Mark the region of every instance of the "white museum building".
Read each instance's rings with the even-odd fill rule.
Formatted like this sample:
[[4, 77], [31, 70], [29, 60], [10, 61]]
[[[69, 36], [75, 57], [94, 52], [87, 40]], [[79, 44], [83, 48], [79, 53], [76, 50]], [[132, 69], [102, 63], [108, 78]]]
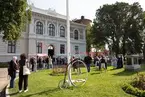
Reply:
[[[20, 39], [15, 42], [9, 41], [6, 42], [2, 40], [2, 38], [3, 34], [1, 32], [0, 37], [0, 62], [6, 62], [11, 60], [12, 58], [12, 56], [17, 56], [19, 59], [20, 54], [23, 53], [24, 53], [29, 57], [40, 54], [51, 55], [55, 56], [53, 57], [62, 56], [66, 56], [67, 54], [67, 35], [66, 20], [66, 16], [55, 12], [55, 10], [47, 9], [49, 10], [40, 9], [33, 6], [32, 9], [32, 19], [30, 24], [28, 25], [26, 25], [26, 29], [23, 32]], [[77, 55], [83, 57], [85, 56], [86, 48], [86, 25], [70, 21], [70, 40], [71, 56]]]

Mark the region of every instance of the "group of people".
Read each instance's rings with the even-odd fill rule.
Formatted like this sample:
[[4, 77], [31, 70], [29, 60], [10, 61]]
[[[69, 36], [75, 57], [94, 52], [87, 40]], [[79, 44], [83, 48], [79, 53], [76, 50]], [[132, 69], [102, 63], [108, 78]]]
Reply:
[[19, 88], [19, 92], [22, 92], [22, 86], [24, 83], [24, 92], [27, 92], [28, 90], [28, 75], [24, 75], [23, 72], [24, 74], [23, 66], [27, 66], [25, 67], [29, 68], [29, 63], [27, 59], [25, 54], [21, 54], [20, 56], [20, 60], [17, 60], [19, 59], [15, 56], [13, 57], [9, 64], [8, 70], [8, 74], [10, 77], [10, 88], [14, 88], [14, 81], [16, 77], [16, 74], [18, 71], [19, 75], [19, 80], [18, 84]]
[[[35, 71], [35, 67], [36, 69], [38, 65], [39, 68], [45, 67], [49, 68], [53, 68], [53, 63], [54, 65], [56, 61], [59, 65], [62, 64], [67, 64], [67, 58], [63, 58], [65, 59], [63, 60], [59, 57], [55, 59], [55, 61], [52, 60], [54, 59], [48, 56], [49, 57], [40, 57], [34, 58], [36, 57], [31, 57], [29, 61], [27, 60], [29, 59], [27, 59], [25, 54], [21, 54], [20, 56], [20, 60], [15, 56], [13, 56], [12, 60], [9, 62], [8, 73], [11, 79], [10, 80], [10, 88], [14, 88], [14, 81], [16, 77], [16, 73], [20, 74], [19, 75], [19, 83], [18, 81], [19, 88], [19, 92], [22, 92], [22, 85], [24, 82], [24, 92], [27, 92], [28, 90], [28, 75], [24, 75], [23, 72], [24, 72], [23, 67], [24, 66], [28, 66], [26, 67], [30, 68], [29, 62], [31, 65], [32, 71]], [[107, 69], [107, 60], [105, 56], [96, 56], [94, 57], [94, 61], [92, 61], [92, 58], [88, 53], [87, 56], [84, 57], [84, 61], [87, 67], [88, 72], [90, 72], [91, 63], [93, 62], [95, 66], [101, 70], [101, 68]], [[123, 66], [123, 64], [122, 57], [117, 57], [119, 58], [113, 57], [112, 58], [111, 62], [112, 66], [113, 66], [117, 68], [122, 68]], [[71, 61], [75, 59], [76, 58], [72, 57]], [[74, 64], [74, 69], [76, 68]], [[43, 66], [44, 65], [46, 66]]]
[[[90, 71], [90, 64], [93, 63], [94, 63], [95, 67], [99, 69], [100, 71], [102, 68], [106, 70], [107, 69], [107, 65], [108, 61], [107, 57], [102, 55], [103, 56], [95, 56], [93, 59], [93, 61], [90, 55], [87, 55], [84, 59], [84, 61], [87, 67], [89, 73]], [[111, 59], [111, 64], [114, 68], [119, 69], [119, 68], [123, 68], [123, 60], [122, 56], [118, 56], [118, 57], [113, 56]]]
[[[94, 59], [94, 61], [90, 54], [87, 54], [87, 56], [85, 56], [83, 60], [87, 67], [87, 71], [90, 72], [90, 68], [92, 63], [94, 63], [95, 67], [99, 68], [100, 71], [102, 67], [103, 68], [106, 70], [107, 68], [107, 61], [105, 56], [95, 56]], [[73, 66], [74, 70], [78, 68], [77, 67], [74, 63]], [[74, 57], [72, 57], [71, 60], [72, 61], [76, 58]]]
[[13, 56], [12, 60], [9, 62], [8, 73], [9, 77], [10, 75], [10, 88], [14, 88], [14, 83], [16, 76], [17, 73], [19, 76], [19, 80], [18, 84], [19, 86], [19, 92], [22, 92], [22, 84], [24, 84], [24, 92], [27, 92], [28, 90], [28, 75], [24, 75], [23, 72], [24, 74], [23, 66], [25, 66], [26, 64], [27, 68], [31, 69], [31, 71], [36, 71], [38, 69], [46, 68], [50, 69], [48, 68], [53, 68], [53, 65], [57, 63], [57, 64], [62, 65], [60, 64], [65, 64], [67, 63], [67, 59], [65, 58], [63, 58], [63, 59], [59, 57], [55, 59], [53, 58], [50, 57], [52, 56], [39, 57], [41, 56], [34, 57], [30, 57], [29, 61], [28, 59], [27, 59], [25, 54], [21, 54], [20, 56], [20, 60], [19, 61], [17, 56]]
[[51, 56], [42, 56], [44, 57], [37, 56], [37, 58], [33, 57], [32, 58], [31, 56], [29, 61], [31, 65], [32, 71], [36, 71], [37, 69], [41, 69], [48, 68], [46, 69], [53, 68], [53, 58], [52, 60]]
[[[56, 57], [46, 56], [41, 57], [43, 56], [37, 56], [37, 58], [33, 57], [30, 58], [30, 64], [32, 65], [31, 68], [32, 66], [32, 71], [35, 71], [37, 69], [42, 69], [47, 68], [48, 69], [53, 68], [54, 65], [63, 65], [67, 64], [67, 58], [65, 57], [61, 57], [59, 56], [55, 58]], [[36, 65], [37, 62], [37, 67]]]
[[111, 60], [111, 64], [114, 68], [118, 69], [123, 67], [123, 60], [122, 56], [117, 56], [119, 57], [113, 56]]
[[107, 67], [107, 60], [105, 56], [95, 56], [94, 58], [94, 62], [95, 66], [99, 68], [100, 71], [103, 67], [106, 71]]

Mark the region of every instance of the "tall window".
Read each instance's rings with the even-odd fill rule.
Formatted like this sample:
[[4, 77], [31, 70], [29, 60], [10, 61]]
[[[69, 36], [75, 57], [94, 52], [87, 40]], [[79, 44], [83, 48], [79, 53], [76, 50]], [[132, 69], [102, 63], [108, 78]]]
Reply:
[[49, 36], [55, 36], [55, 26], [53, 24], [49, 24]]
[[37, 47], [36, 45], [37, 51], [37, 53], [42, 53], [42, 43], [41, 42], [37, 42]]
[[16, 53], [16, 42], [14, 41], [8, 41], [8, 53]]
[[64, 26], [61, 26], [60, 29], [60, 37], [65, 37], [65, 30]]
[[75, 54], [79, 54], [79, 47], [77, 46], [75, 46]]
[[65, 45], [64, 44], [60, 44], [60, 54], [65, 54]]
[[74, 39], [78, 40], [78, 34], [79, 36], [78, 30], [75, 30], [74, 33]]
[[84, 39], [83, 31], [80, 31], [80, 39]]
[[43, 26], [42, 22], [38, 21], [36, 24], [36, 34], [43, 34]]
[[73, 38], [73, 33], [70, 33], [70, 38]]

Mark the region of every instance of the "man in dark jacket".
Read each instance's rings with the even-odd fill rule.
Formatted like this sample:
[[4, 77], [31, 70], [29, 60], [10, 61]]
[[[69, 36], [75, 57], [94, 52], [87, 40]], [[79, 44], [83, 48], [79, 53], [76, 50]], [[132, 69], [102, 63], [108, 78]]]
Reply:
[[32, 71], [34, 71], [35, 60], [33, 56], [31, 59], [30, 57], [30, 63], [32, 66]]
[[92, 59], [88, 53], [87, 55], [84, 59], [84, 61], [87, 66], [88, 73], [89, 71], [90, 73], [90, 66]]
[[11, 78], [10, 81], [10, 88], [13, 88], [14, 86], [14, 81], [16, 77], [16, 70], [18, 70], [17, 57], [15, 55], [11, 61], [10, 61], [8, 69], [8, 76], [9, 74]]

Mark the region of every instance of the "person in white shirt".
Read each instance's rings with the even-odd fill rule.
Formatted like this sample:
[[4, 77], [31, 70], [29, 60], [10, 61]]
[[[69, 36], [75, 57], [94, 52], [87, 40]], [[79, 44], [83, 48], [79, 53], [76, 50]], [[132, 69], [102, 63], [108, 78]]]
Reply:
[[49, 58], [49, 68], [53, 68], [52, 59], [50, 55]]

